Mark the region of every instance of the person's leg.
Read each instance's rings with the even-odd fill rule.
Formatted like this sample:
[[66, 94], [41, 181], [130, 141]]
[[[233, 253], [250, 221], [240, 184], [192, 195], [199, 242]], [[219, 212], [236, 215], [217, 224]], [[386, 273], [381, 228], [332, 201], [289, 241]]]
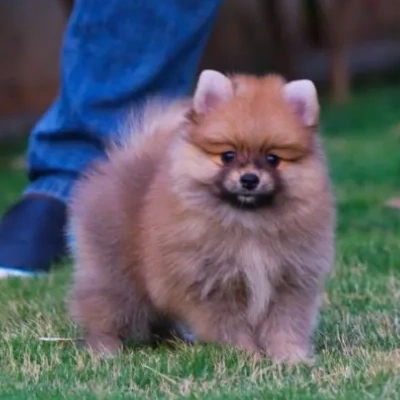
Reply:
[[46, 272], [51, 262], [63, 254], [64, 242], [65, 210], [74, 181], [93, 160], [104, 155], [104, 143], [116, 132], [125, 114], [134, 106], [140, 105], [148, 96], [156, 95], [173, 96], [188, 94], [195, 78], [198, 62], [218, 12], [221, 0], [172, 0], [164, 3], [157, 0], [116, 1], [102, 3], [100, 8], [98, 0], [77, 0], [66, 31], [62, 53], [61, 90], [57, 99], [34, 129], [30, 137], [28, 156], [28, 170], [30, 182], [24, 193], [23, 200], [9, 209], [0, 223], [0, 265], [4, 274], [16, 271], [25, 273]]

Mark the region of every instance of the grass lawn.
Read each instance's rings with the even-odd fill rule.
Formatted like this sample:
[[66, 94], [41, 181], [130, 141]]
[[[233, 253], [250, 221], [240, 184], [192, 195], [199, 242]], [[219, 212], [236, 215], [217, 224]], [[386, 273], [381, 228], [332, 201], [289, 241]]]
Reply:
[[[328, 283], [329, 303], [322, 312], [320, 326], [316, 335], [317, 359], [315, 366], [288, 368], [265, 361], [257, 362], [233, 350], [199, 345], [192, 347], [150, 349], [146, 348], [132, 349], [112, 360], [99, 360], [67, 344], [42, 343], [37, 339], [42, 336], [77, 336], [76, 328], [66, 319], [63, 300], [69, 284], [70, 264], [58, 268], [45, 280], [13, 280], [0, 282], [0, 399], [162, 399], [166, 398], [227, 399], [398, 399], [400, 390], [400, 212], [382, 205], [387, 198], [400, 193], [400, 86], [361, 89], [347, 107], [323, 107], [323, 126], [336, 193], [339, 212], [337, 247], [337, 266]], [[19, 148], [7, 147], [0, 152], [0, 212], [17, 197], [25, 182], [24, 172], [12, 165]]]

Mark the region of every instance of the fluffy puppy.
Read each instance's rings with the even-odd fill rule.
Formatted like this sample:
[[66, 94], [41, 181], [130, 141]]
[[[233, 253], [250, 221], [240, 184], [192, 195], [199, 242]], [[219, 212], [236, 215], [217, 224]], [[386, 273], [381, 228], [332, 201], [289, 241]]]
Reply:
[[161, 106], [149, 105], [140, 127], [130, 126], [127, 143], [111, 150], [107, 161], [99, 162], [77, 185], [70, 210], [76, 239], [74, 278], [69, 303], [70, 314], [83, 327], [89, 347], [99, 351], [116, 352], [124, 339], [150, 340], [156, 327], [169, 327], [171, 321], [186, 324], [200, 341], [230, 345], [292, 363], [309, 357], [325, 280], [333, 264], [335, 214], [330, 182], [323, 150], [318, 133], [319, 104], [314, 84], [306, 80], [287, 82], [275, 74], [259, 77], [243, 75], [226, 76], [216, 71], [206, 70], [200, 74], [193, 98]]

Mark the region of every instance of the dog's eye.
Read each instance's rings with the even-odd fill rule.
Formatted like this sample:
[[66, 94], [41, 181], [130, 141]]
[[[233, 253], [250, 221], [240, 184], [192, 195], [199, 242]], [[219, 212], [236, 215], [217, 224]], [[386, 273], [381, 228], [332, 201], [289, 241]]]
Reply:
[[236, 157], [236, 153], [233, 151], [228, 151], [221, 154], [221, 158], [224, 163], [227, 164], [233, 161]]
[[276, 155], [271, 153], [266, 155], [266, 159], [267, 163], [273, 167], [277, 167], [280, 162], [280, 158]]

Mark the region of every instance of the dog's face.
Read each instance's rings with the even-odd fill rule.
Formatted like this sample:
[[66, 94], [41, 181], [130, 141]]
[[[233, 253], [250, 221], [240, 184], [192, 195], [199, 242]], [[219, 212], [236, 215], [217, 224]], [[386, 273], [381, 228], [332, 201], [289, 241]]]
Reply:
[[273, 153], [268, 153], [232, 150], [228, 150], [220, 155], [222, 164], [219, 171], [215, 177], [214, 184], [221, 199], [228, 202], [232, 205], [240, 208], [253, 209], [260, 207], [267, 206], [272, 203], [274, 196], [281, 188], [281, 179], [277, 169], [280, 162], [280, 157]]
[[[275, 76], [262, 78], [237, 77], [232, 80], [217, 74], [217, 82], [208, 82], [209, 86], [200, 80], [195, 97], [194, 110], [190, 116], [191, 128], [184, 154], [176, 157], [181, 157], [180, 167], [191, 180], [198, 183], [198, 187], [231, 206], [243, 210], [254, 210], [274, 205], [282, 196], [291, 197], [301, 197], [305, 195], [312, 179], [315, 157], [313, 153], [313, 136], [317, 119], [317, 105], [307, 103], [307, 94], [315, 103], [315, 97], [306, 92], [304, 100], [301, 93], [295, 92], [304, 88], [299, 83], [294, 89]], [[299, 96], [299, 101], [291, 103], [290, 95]], [[308, 82], [304, 89], [311, 90]]]

